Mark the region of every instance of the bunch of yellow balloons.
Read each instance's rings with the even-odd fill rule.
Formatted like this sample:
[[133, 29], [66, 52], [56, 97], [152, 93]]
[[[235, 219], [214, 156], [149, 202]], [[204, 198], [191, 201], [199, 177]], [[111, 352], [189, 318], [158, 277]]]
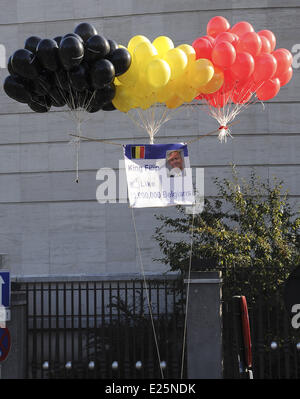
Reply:
[[214, 81], [215, 68], [210, 60], [204, 58], [196, 59], [196, 53], [193, 47], [188, 44], [182, 44], [176, 47], [171, 39], [166, 36], [160, 36], [151, 42], [146, 36], [140, 35], [136, 35], [129, 40], [127, 48], [132, 57], [132, 62], [130, 67], [127, 72], [115, 79], [116, 89], [116, 94], [113, 101], [114, 106], [119, 110], [123, 112], [127, 112], [133, 108], [140, 108], [145, 110], [155, 103], [163, 103], [169, 108], [176, 108], [185, 103], [193, 100], [211, 80]]

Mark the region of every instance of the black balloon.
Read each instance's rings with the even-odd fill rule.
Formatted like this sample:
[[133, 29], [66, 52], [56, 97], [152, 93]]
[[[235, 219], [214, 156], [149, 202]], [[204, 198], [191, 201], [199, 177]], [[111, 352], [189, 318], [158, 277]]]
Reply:
[[30, 86], [30, 91], [36, 95], [41, 96], [42, 96], [46, 95], [48, 91], [40, 84], [38, 80], [32, 80]]
[[46, 92], [49, 92], [53, 86], [55, 86], [54, 74], [51, 74], [53, 73], [47, 71], [43, 71], [38, 77], [36, 80], [40, 85]]
[[38, 59], [43, 67], [48, 70], [52, 71], [56, 71], [59, 67], [58, 46], [57, 42], [55, 40], [49, 39], [44, 39], [39, 42], [39, 43], [37, 47], [36, 54]]
[[66, 105], [66, 101], [65, 94], [62, 90], [60, 90], [54, 86], [49, 92], [49, 96], [54, 107], [61, 107], [65, 105]]
[[95, 97], [95, 92], [92, 92], [89, 100], [86, 104], [86, 111], [90, 113], [94, 113], [97, 112], [102, 109], [102, 104], [98, 102], [96, 96]]
[[11, 74], [9, 75], [14, 75], [16, 74], [14, 70], [13, 69], [11, 59], [12, 61], [12, 56], [10, 56], [8, 60], [7, 66], [8, 72]]
[[83, 39], [77, 34], [72, 32], [70, 33], [69, 33], [63, 36], [61, 40], [62, 40], [67, 37], [74, 37], [78, 39], [82, 44], [84, 43]]
[[131, 64], [131, 56], [128, 50], [124, 48], [118, 48], [111, 54], [110, 59], [110, 60], [114, 66], [115, 70], [115, 75], [118, 76], [126, 72], [130, 66]]
[[62, 39], [62, 36], [55, 36], [57, 37], [53, 38], [54, 42], [55, 40], [58, 45], [59, 46]]
[[17, 77], [9, 76], [7, 76], [4, 82], [3, 88], [6, 94], [13, 99], [21, 103], [29, 103], [31, 100], [31, 96], [29, 92], [27, 90], [22, 82], [22, 80]]
[[33, 96], [31, 102], [28, 103], [28, 106], [34, 111], [38, 113], [44, 113], [49, 111], [51, 107], [51, 100], [46, 96]]
[[28, 50], [24, 49], [20, 49], [16, 51], [15, 51], [13, 55], [12, 56], [11, 63], [12, 67], [15, 72], [16, 73], [21, 76], [29, 79], [33, 79], [37, 77], [39, 73], [40, 66], [36, 58], [33, 53]]
[[81, 23], [75, 27], [77, 28], [74, 29], [74, 33], [78, 34], [83, 40], [85, 42], [91, 37], [95, 35], [97, 35], [97, 31], [93, 25], [83, 22], [85, 23]]
[[92, 65], [90, 74], [93, 87], [96, 89], [100, 89], [104, 87], [106, 85], [112, 83], [115, 77], [115, 72], [114, 67], [112, 63], [106, 59], [100, 59], [102, 60], [98, 60]]
[[24, 48], [30, 51], [34, 54], [35, 54], [37, 46], [41, 39], [40, 37], [34, 36], [30, 36], [25, 42]]
[[85, 58], [88, 62], [92, 62], [102, 58], [104, 58], [109, 54], [110, 50], [110, 46], [108, 40], [102, 36], [98, 35], [94, 35], [87, 40], [85, 47]]
[[32, 80], [29, 81], [29, 83], [30, 91], [35, 94], [39, 96], [44, 96], [48, 94], [54, 84], [54, 80], [52, 74], [51, 76], [51, 72], [43, 71], [36, 79]]
[[115, 96], [116, 92], [116, 88], [114, 84], [112, 83], [110, 84], [105, 86], [101, 89], [97, 90], [95, 93], [95, 99], [97, 103], [102, 105], [103, 106], [106, 104], [111, 102]]
[[108, 103], [106, 104], [102, 107], [103, 112], [104, 111], [112, 111], [116, 110], [115, 106], [111, 103]]
[[61, 62], [63, 66], [66, 70], [69, 70], [79, 65], [83, 59], [84, 53], [84, 49], [83, 45], [79, 40], [72, 36], [68, 36], [61, 41], [59, 48], [59, 54]]
[[56, 71], [54, 75], [55, 83], [55, 84], [58, 88], [66, 91], [70, 90], [70, 82], [68, 72], [63, 69], [59, 69], [61, 70]]
[[100, 110], [111, 111], [116, 109], [112, 103], [116, 93], [116, 88], [113, 82], [115, 77], [120, 75], [127, 71], [131, 62], [131, 57], [127, 49], [119, 49], [117, 42], [100, 35], [92, 24], [84, 22], [77, 25], [74, 31], [63, 36], [57, 36], [52, 39], [42, 39], [37, 36], [30, 36], [25, 42], [24, 49], [17, 50], [9, 57], [7, 67], [10, 74], [5, 80], [3, 87], [6, 94], [17, 101], [27, 104], [33, 111], [42, 113], [50, 111], [51, 106], [62, 107], [67, 104], [70, 109], [84, 109], [91, 114]]
[[83, 65], [80, 65], [76, 67], [69, 71], [69, 78], [72, 86], [75, 90], [79, 91], [83, 91], [88, 89], [89, 88], [88, 77], [88, 73], [86, 69]]
[[33, 103], [29, 103], [28, 106], [34, 111], [38, 113], [44, 113], [48, 112], [50, 108], [47, 108], [47, 107], [36, 102], [31, 102]]
[[118, 45], [119, 44], [115, 41], [110, 39], [108, 40], [110, 47], [110, 51], [106, 58], [110, 59], [111, 56], [115, 50], [119, 48]]
[[86, 109], [92, 98], [92, 94], [90, 91], [86, 90], [84, 91], [72, 91], [73, 95], [73, 102], [74, 102], [76, 107], [78, 108], [82, 108]]

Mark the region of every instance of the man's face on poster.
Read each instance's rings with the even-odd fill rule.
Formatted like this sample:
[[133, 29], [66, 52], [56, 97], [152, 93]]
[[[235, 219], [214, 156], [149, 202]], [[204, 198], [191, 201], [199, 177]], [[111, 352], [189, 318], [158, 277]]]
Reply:
[[171, 168], [171, 169], [178, 168], [181, 170], [183, 170], [183, 161], [179, 151], [174, 151], [170, 153], [168, 157], [168, 162]]

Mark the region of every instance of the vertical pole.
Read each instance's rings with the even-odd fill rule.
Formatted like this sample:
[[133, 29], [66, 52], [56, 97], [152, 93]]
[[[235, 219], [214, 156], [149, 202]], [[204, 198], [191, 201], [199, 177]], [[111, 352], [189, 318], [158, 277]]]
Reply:
[[210, 271], [206, 272], [191, 272], [190, 280], [184, 280], [185, 284], [190, 284], [189, 293], [189, 305], [187, 311], [187, 373], [189, 379], [222, 379], [223, 375], [222, 348], [222, 323], [221, 300], [221, 272], [215, 271]]

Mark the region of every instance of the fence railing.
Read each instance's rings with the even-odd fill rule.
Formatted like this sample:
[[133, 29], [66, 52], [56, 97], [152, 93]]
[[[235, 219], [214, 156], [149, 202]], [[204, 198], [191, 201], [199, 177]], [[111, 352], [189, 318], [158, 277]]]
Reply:
[[[147, 297], [143, 281], [45, 282], [26, 283], [28, 332], [27, 336], [28, 358], [28, 378], [152, 378], [159, 377], [162, 369], [166, 378], [179, 378], [181, 366], [184, 306], [182, 284], [177, 280], [162, 280], [147, 282]], [[151, 304], [152, 318], [149, 311], [148, 298]]]
[[[126, 281], [94, 281], [32, 282], [22, 283], [22, 289], [26, 290], [27, 302], [27, 378], [160, 378], [162, 369], [165, 378], [180, 378], [185, 310], [185, 288], [180, 279], [147, 280], [149, 298], [151, 305], [153, 320], [152, 324], [144, 282], [140, 280]], [[251, 332], [253, 361], [253, 373], [255, 379], [300, 378], [300, 329], [293, 328], [279, 293], [272, 303], [262, 296], [254, 301], [247, 297]], [[223, 378], [239, 378], [236, 343], [233, 339], [234, 335], [233, 309], [231, 301], [226, 299], [222, 304], [223, 330]], [[155, 330], [158, 348], [153, 333], [153, 324]], [[184, 376], [188, 375], [185, 366]]]

